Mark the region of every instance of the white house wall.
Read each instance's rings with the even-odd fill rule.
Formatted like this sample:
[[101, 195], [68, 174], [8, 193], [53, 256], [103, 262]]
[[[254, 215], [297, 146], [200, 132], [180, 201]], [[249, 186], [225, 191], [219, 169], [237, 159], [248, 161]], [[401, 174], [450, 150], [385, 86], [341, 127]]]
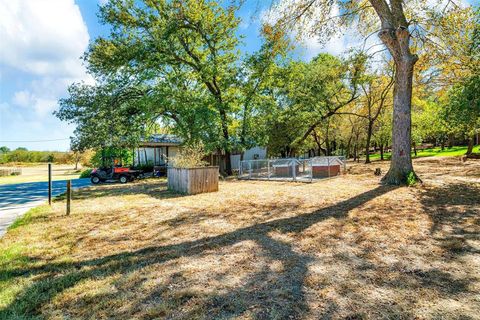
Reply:
[[[266, 148], [259, 147], [255, 147], [245, 151], [243, 159], [244, 160], [265, 159], [267, 154], [266, 149]], [[235, 155], [231, 155], [231, 159], [232, 169], [234, 170], [238, 170], [240, 166], [240, 160], [241, 156], [242, 155], [239, 154]]]
[[[166, 147], [155, 147], [157, 148], [149, 147], [141, 147], [135, 150], [135, 165], [142, 164], [146, 164], [147, 161], [153, 163], [155, 159], [155, 155], [154, 152], [156, 151], [156, 165], [162, 165], [166, 163], [167, 155]], [[178, 152], [180, 147], [170, 146], [168, 148], [168, 158], [174, 157]], [[147, 158], [145, 160], [145, 152]]]

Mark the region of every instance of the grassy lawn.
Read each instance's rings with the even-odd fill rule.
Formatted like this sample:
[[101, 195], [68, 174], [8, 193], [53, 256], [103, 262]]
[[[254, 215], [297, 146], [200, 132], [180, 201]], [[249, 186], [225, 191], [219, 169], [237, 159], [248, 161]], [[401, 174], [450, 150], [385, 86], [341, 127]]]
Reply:
[[[426, 149], [417, 151], [417, 158], [425, 157], [440, 156], [461, 156], [465, 154], [467, 150], [467, 146], [456, 146], [449, 148], [445, 147], [443, 152], [440, 147]], [[370, 160], [380, 160], [380, 153], [370, 154]], [[479, 146], [475, 146], [473, 152], [476, 153], [480, 153], [480, 144]], [[385, 153], [384, 156], [385, 159], [388, 160], [392, 157], [390, 153]], [[412, 157], [414, 154], [412, 150]]]
[[[33, 182], [48, 181], [48, 173], [47, 164], [36, 164], [34, 165], [26, 165], [16, 166], [22, 169], [22, 174], [17, 176], [10, 176], [0, 177], [0, 185]], [[75, 179], [79, 177], [80, 173], [79, 171], [74, 169], [74, 165], [58, 165], [54, 164], [52, 168], [52, 180], [58, 180]]]
[[[354, 165], [347, 175], [311, 184], [257, 181], [221, 181], [219, 193], [183, 196], [167, 191], [165, 180], [147, 180], [125, 185], [101, 185], [75, 192], [71, 216], [64, 216], [65, 200], [56, 200], [51, 208], [44, 206], [31, 211], [13, 226], [0, 242], [0, 319], [164, 319], [451, 319], [477, 319], [480, 312], [480, 236], [480, 161], [473, 160], [463, 163], [456, 158], [426, 158], [414, 160], [416, 169], [424, 181], [422, 186], [397, 188], [379, 185], [379, 178], [373, 175], [374, 166]], [[374, 164], [385, 170], [388, 163]]]

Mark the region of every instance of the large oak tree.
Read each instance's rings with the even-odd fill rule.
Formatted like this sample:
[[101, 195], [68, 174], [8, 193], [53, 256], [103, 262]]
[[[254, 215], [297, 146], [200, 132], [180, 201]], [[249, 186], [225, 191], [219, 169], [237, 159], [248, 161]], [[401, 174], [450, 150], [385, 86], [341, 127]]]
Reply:
[[[239, 21], [235, 16], [235, 7], [223, 8], [214, 1], [197, 1], [191, 0], [179, 1], [153, 0], [135, 1], [111, 0], [100, 9], [100, 20], [110, 26], [112, 31], [109, 37], [96, 39], [91, 45], [85, 57], [90, 71], [100, 77], [110, 77], [121, 74], [154, 88], [153, 93], [159, 93], [165, 84], [165, 79], [172, 81], [177, 77], [177, 88], [182, 90], [182, 104], [190, 99], [193, 104], [206, 106], [207, 112], [216, 115], [209, 127], [218, 132], [218, 148], [225, 153], [227, 175], [231, 173], [230, 153], [232, 148], [232, 139], [229, 127], [232, 121], [231, 115], [236, 107], [235, 101], [236, 93], [238, 50], [238, 38], [235, 34]], [[160, 104], [165, 103], [174, 108], [177, 102], [169, 98], [167, 102], [159, 100]], [[205, 98], [201, 102], [195, 101], [199, 97]]]
[[438, 14], [449, 10], [449, 6], [455, 6], [454, 1], [442, 2], [438, 7], [437, 17], [430, 12], [435, 12], [435, 8], [428, 8], [427, 1], [417, 0], [408, 1], [398, 0], [350, 0], [346, 1], [318, 0], [300, 0], [292, 1], [277, 1], [279, 7], [275, 8], [281, 12], [278, 23], [283, 26], [300, 25], [302, 30], [306, 30], [305, 24], [313, 34], [327, 40], [343, 27], [356, 26], [366, 37], [369, 32], [376, 32], [394, 61], [396, 73], [393, 94], [392, 158], [390, 168], [383, 180], [390, 184], [401, 184], [406, 182], [407, 175], [414, 172], [410, 153], [411, 145], [411, 114], [412, 84], [414, 67], [418, 57], [412, 46], [412, 34], [421, 35], [416, 38], [420, 40], [428, 38], [426, 34], [430, 28], [426, 26], [434, 24], [438, 18]]

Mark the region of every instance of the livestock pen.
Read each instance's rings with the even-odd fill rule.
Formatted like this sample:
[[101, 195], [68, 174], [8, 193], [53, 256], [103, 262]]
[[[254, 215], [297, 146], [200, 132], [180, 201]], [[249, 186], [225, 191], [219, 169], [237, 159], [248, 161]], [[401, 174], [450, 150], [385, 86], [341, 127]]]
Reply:
[[310, 182], [319, 179], [334, 177], [346, 172], [346, 162], [344, 157], [340, 156], [325, 156], [321, 157], [315, 157], [306, 159], [290, 158], [271, 159], [245, 160], [240, 162], [239, 179], [263, 180], [295, 181], [304, 182]]

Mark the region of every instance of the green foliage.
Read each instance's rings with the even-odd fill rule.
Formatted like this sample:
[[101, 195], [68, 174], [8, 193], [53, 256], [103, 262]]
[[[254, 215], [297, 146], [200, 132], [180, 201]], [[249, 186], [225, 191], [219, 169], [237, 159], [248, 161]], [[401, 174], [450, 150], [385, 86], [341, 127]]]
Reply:
[[464, 82], [456, 85], [449, 91], [447, 103], [444, 107], [444, 116], [445, 120], [449, 125], [452, 132], [458, 135], [463, 135], [463, 137], [472, 137], [475, 132], [480, 126], [480, 69], [478, 73], [468, 79]]
[[60, 119], [76, 125], [75, 134], [71, 141], [72, 150], [81, 152], [89, 148], [99, 149], [116, 146], [130, 147], [135, 145], [146, 130], [145, 124], [147, 120], [144, 113], [137, 109], [137, 106], [142, 106], [146, 88], [139, 86], [128, 86], [123, 79], [114, 79], [107, 83], [100, 81], [94, 87], [83, 83], [71, 85], [68, 90], [70, 95], [59, 102], [61, 108], [53, 113]]
[[173, 157], [169, 159], [170, 162], [173, 167], [182, 168], [187, 168], [202, 167], [208, 165], [203, 159], [205, 156], [204, 146], [200, 143], [194, 143], [196, 144], [187, 145], [183, 146], [181, 150]]
[[[286, 55], [292, 47], [283, 30], [265, 24], [261, 31], [263, 42], [259, 51], [244, 55], [238, 50], [241, 39], [238, 28], [240, 22], [237, 3], [227, 4], [211, 0], [155, 1], [129, 1], [111, 0], [100, 9], [99, 18], [113, 30], [108, 36], [95, 39], [84, 56], [85, 64], [96, 81], [95, 87], [80, 83], [70, 85], [68, 97], [60, 101], [60, 109], [55, 113], [59, 118], [76, 125], [75, 137], [71, 141], [72, 150], [81, 151], [86, 149], [129, 148], [136, 146], [141, 138], [158, 129], [181, 136], [188, 144], [202, 142], [206, 151], [222, 150], [226, 154], [233, 150], [245, 150], [256, 145], [267, 145], [270, 155], [289, 156], [317, 149], [335, 149], [358, 154], [372, 138], [378, 145], [387, 146], [392, 143], [392, 125], [390, 87], [386, 85], [389, 73], [370, 69], [366, 53], [352, 52], [343, 59], [322, 53], [309, 62], [295, 61]], [[478, 111], [466, 111], [471, 105], [479, 86], [467, 81], [451, 90], [448, 101], [439, 99], [437, 91], [421, 87], [414, 93], [412, 139], [417, 145], [424, 141], [443, 142], [454, 130], [456, 135], [471, 135], [478, 126]], [[450, 10], [443, 18], [432, 15], [439, 24], [427, 30], [433, 33], [456, 24], [462, 15], [470, 17], [471, 12], [456, 12]], [[475, 46], [467, 43], [460, 46], [472, 48], [468, 54], [457, 48], [455, 52], [462, 52], [462, 60], [475, 61]], [[424, 76], [441, 70], [427, 65], [417, 76], [415, 88]], [[374, 10], [362, 17], [361, 22], [373, 28]], [[387, 87], [384, 104], [378, 102], [382, 87]], [[345, 13], [354, 15], [353, 3], [345, 6]], [[470, 19], [464, 37], [470, 38]], [[100, 165], [98, 152], [93, 165]], [[336, 115], [343, 112], [349, 113], [349, 117]], [[290, 9], [297, 10], [299, 6], [293, 4]], [[346, 25], [352, 21], [340, 19]], [[356, 114], [362, 119], [352, 120]], [[390, 62], [383, 69], [390, 68]]]
[[27, 225], [37, 220], [44, 218], [50, 211], [51, 210], [49, 206], [40, 206], [31, 209], [23, 215], [15, 220], [8, 228], [8, 230], [12, 230], [22, 226]]
[[[417, 158], [426, 157], [433, 157], [437, 156], [442, 157], [454, 157], [463, 156], [467, 150], [467, 146], [453, 146], [455, 147], [441, 149], [441, 147], [430, 148], [417, 151]], [[372, 160], [376, 160], [380, 159], [380, 155], [377, 153], [370, 156]], [[480, 153], [480, 146], [476, 146], [473, 150], [474, 153]], [[385, 153], [385, 159], [388, 160], [392, 157], [390, 153]], [[413, 151], [411, 152], [412, 156], [414, 156]]]
[[30, 151], [23, 148], [19, 148], [12, 151], [8, 151], [0, 154], [0, 163], [10, 163], [14, 162], [29, 163], [38, 163], [42, 162], [44, 163], [48, 162], [65, 164], [66, 163], [72, 163], [73, 161], [71, 157], [69, 152], [60, 152], [38, 151]]
[[82, 172], [80, 174], [79, 178], [89, 178], [92, 171], [92, 169], [84, 169], [86, 170], [82, 170]]
[[414, 97], [412, 105], [412, 139], [418, 145], [422, 143], [422, 141], [433, 141], [437, 143], [443, 143], [446, 141], [449, 131], [449, 127], [444, 118], [444, 110], [442, 105], [429, 97], [422, 99], [419, 97]]
[[9, 148], [5, 146], [1, 146], [0, 149], [0, 153], [7, 153], [11, 150]]
[[416, 174], [412, 171], [407, 174], [406, 181], [407, 186], [414, 186], [417, 182], [417, 178]]
[[267, 148], [272, 155], [290, 156], [308, 150], [311, 146], [311, 136], [317, 128], [325, 126], [327, 120], [356, 98], [358, 80], [364, 71], [364, 58], [360, 55], [353, 55], [348, 59], [342, 60], [329, 54], [321, 54], [309, 62], [293, 62], [278, 70], [276, 76], [278, 80], [273, 85], [273, 99], [272, 108], [269, 119], [268, 134], [269, 138]]
[[188, 143], [203, 142], [207, 151], [222, 150], [227, 153], [234, 149], [245, 149], [266, 142], [265, 128], [268, 111], [268, 100], [265, 96], [275, 68], [275, 61], [289, 49], [289, 44], [282, 32], [266, 26], [262, 29], [264, 42], [260, 51], [241, 57], [238, 47], [241, 38], [238, 34], [239, 19], [236, 14], [239, 7], [233, 3], [227, 6], [211, 0], [159, 1], [121, 1], [111, 0], [99, 10], [101, 22], [110, 26], [112, 30], [111, 36], [97, 38], [90, 46], [84, 57], [87, 67], [96, 80], [96, 86], [73, 84], [69, 90], [69, 97], [60, 101], [60, 109], [55, 113], [60, 119], [77, 125], [72, 144], [72, 150], [97, 149], [114, 146], [122, 147], [138, 145], [138, 140], [160, 124], [169, 132], [179, 135]]
[[[231, 114], [239, 109], [236, 103], [238, 66], [238, 38], [236, 34], [239, 20], [235, 15], [236, 7], [232, 6], [225, 9], [214, 1], [186, 1], [137, 2], [111, 1], [101, 8], [100, 17], [103, 22], [110, 25], [114, 31], [108, 39], [98, 38], [91, 46], [85, 57], [90, 70], [95, 75], [111, 83], [119, 76], [123, 79], [128, 79], [128, 83], [118, 86], [120, 92], [134, 86], [144, 88], [140, 101], [129, 105], [133, 113], [146, 116], [139, 123], [148, 124], [161, 117], [166, 126], [171, 126], [174, 132], [180, 135], [188, 141], [204, 140], [210, 149], [230, 150], [232, 142], [229, 126], [232, 120]], [[129, 132], [119, 133], [119, 138], [124, 136]], [[140, 132], [143, 128], [139, 127], [132, 132]], [[99, 120], [103, 121], [104, 116], [99, 115]], [[146, 28], [152, 31], [146, 33]]]
[[143, 163], [135, 166], [134, 169], [143, 171], [144, 172], [153, 172], [154, 166], [152, 161], [148, 161], [148, 163]]
[[133, 160], [133, 153], [130, 149], [113, 147], [107, 147], [96, 151], [90, 161], [93, 166], [96, 167], [109, 166], [113, 165], [115, 160], [116, 160], [125, 165], [132, 164]]

